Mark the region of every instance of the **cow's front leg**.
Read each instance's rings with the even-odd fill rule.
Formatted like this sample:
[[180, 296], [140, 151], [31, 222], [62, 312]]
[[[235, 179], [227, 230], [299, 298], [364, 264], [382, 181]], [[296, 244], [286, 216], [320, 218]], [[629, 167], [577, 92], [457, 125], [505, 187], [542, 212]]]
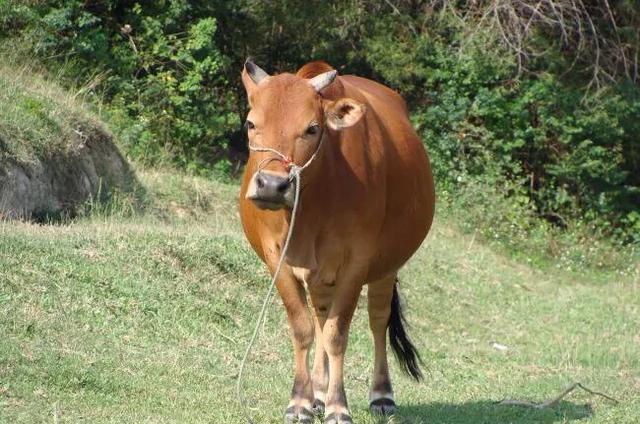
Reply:
[[295, 422], [309, 424], [313, 423], [313, 414], [312, 410], [313, 394], [308, 362], [309, 350], [314, 340], [314, 324], [308, 309], [304, 290], [301, 284], [291, 275], [290, 270], [283, 267], [282, 277], [278, 281], [277, 287], [284, 304], [287, 314], [294, 355], [294, 381], [290, 401], [285, 413], [285, 423], [291, 423]]
[[328, 357], [329, 369], [329, 383], [327, 388], [324, 424], [351, 424], [352, 422], [348, 408], [343, 375], [344, 356], [346, 351], [350, 325], [362, 286], [359, 280], [349, 280], [336, 287], [334, 298], [322, 331], [324, 347]]
[[312, 372], [312, 381], [314, 396], [313, 410], [316, 415], [323, 415], [325, 410], [326, 395], [329, 381], [329, 368], [328, 357], [324, 348], [322, 331], [333, 300], [334, 286], [327, 284], [325, 285], [313, 286], [309, 287], [312, 306], [315, 329], [315, 353]]

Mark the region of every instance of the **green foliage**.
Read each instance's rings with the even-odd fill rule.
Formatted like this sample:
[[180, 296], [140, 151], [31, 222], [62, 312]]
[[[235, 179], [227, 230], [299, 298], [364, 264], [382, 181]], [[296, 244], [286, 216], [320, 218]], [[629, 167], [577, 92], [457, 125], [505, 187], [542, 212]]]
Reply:
[[[526, 196], [537, 215], [549, 218], [566, 227], [568, 219], [583, 217], [611, 227], [609, 233], [631, 241], [640, 241], [640, 233], [626, 225], [637, 209], [640, 189], [636, 171], [638, 166], [637, 137], [640, 113], [640, 98], [626, 98], [615, 92], [597, 99], [590, 97], [582, 101], [583, 92], [563, 85], [557, 78], [547, 74], [521, 81], [497, 84], [476, 77], [483, 74], [500, 75], [500, 69], [485, 69], [473, 61], [460, 74], [450, 73], [441, 80], [432, 81], [431, 104], [415, 112], [415, 120], [434, 156], [434, 163], [440, 182], [450, 187], [468, 176], [484, 176], [487, 183], [502, 179], [522, 182], [509, 195]], [[446, 62], [451, 62], [451, 55], [441, 58]]]
[[[153, 150], [162, 147], [171, 155], [172, 161], [194, 171], [205, 168], [207, 156], [210, 162], [215, 154], [227, 147], [226, 134], [230, 126], [238, 126], [238, 116], [231, 111], [232, 94], [222, 91], [225, 81], [221, 74], [225, 61], [213, 42], [217, 26], [214, 18], [204, 18], [189, 26], [183, 35], [167, 34], [162, 26], [162, 21], [156, 17], [141, 16], [141, 31], [145, 35], [137, 46], [138, 54], [135, 60], [145, 76], [131, 81], [122, 80], [122, 85], [131, 85], [129, 89], [118, 89], [112, 101], [111, 112], [116, 118], [124, 121], [122, 126], [126, 128], [130, 123], [127, 117], [135, 117], [138, 124], [128, 131], [123, 131], [125, 143], [132, 155], [146, 162], [154, 162], [153, 157], [148, 158], [148, 152], [159, 153]], [[136, 14], [142, 15], [141, 8], [133, 8]]]

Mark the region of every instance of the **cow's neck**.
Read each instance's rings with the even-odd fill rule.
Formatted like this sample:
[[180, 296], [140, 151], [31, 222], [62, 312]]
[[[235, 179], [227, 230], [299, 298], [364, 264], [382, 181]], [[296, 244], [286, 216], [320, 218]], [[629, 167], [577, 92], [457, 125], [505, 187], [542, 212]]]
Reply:
[[[338, 181], [346, 183], [344, 179], [346, 174], [339, 166], [346, 162], [335, 158], [342, 156], [336, 140], [326, 140], [324, 149], [314, 164], [302, 173], [302, 190], [294, 231], [287, 256], [287, 263], [296, 266], [313, 270], [318, 268], [318, 256], [325, 258], [329, 250], [339, 256], [341, 244], [336, 242], [339, 237], [336, 233], [340, 231], [336, 218], [340, 213], [340, 204], [339, 188], [331, 185]], [[291, 213], [287, 212], [283, 216], [287, 224], [283, 226], [284, 232], [281, 236], [285, 237], [291, 221]]]

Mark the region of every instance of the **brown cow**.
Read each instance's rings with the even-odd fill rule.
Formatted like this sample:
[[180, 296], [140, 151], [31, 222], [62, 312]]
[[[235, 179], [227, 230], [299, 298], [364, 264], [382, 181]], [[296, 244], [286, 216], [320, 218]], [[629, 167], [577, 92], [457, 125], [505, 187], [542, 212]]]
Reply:
[[[416, 379], [421, 378], [418, 353], [405, 334], [396, 285], [398, 270], [418, 248], [429, 230], [434, 212], [434, 183], [425, 149], [410, 123], [405, 102], [396, 92], [376, 82], [355, 76], [341, 76], [324, 62], [308, 63], [294, 75], [287, 73], [271, 76], [248, 60], [241, 75], [247, 92], [250, 108], [246, 123], [250, 145], [272, 149], [301, 167], [317, 152], [316, 157], [301, 174], [300, 204], [290, 245], [276, 285], [287, 312], [294, 352], [295, 372], [291, 399], [285, 414], [285, 421], [313, 422], [313, 413], [325, 413], [324, 423], [351, 423], [343, 382], [343, 365], [350, 324], [363, 286], [367, 285], [369, 321], [375, 344], [375, 353], [370, 401], [371, 412], [391, 414], [395, 407], [387, 363], [386, 336], [388, 327], [390, 343], [405, 371]], [[288, 173], [288, 161], [273, 152], [251, 150], [245, 172], [240, 197], [240, 213], [245, 233], [251, 245], [273, 274], [275, 270], [288, 229], [295, 190], [294, 181]], [[312, 373], [307, 359], [315, 335], [317, 341]], [[314, 312], [308, 312], [307, 294]]]

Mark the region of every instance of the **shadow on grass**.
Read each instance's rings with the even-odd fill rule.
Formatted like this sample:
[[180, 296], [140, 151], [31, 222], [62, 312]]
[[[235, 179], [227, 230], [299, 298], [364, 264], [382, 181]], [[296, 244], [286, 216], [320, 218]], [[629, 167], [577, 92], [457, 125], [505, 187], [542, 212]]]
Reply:
[[576, 404], [566, 401], [562, 401], [554, 408], [538, 409], [515, 406], [499, 405], [492, 401], [477, 401], [458, 404], [438, 403], [415, 405], [400, 405], [395, 418], [389, 423], [418, 423], [441, 424], [467, 424], [530, 423], [547, 424], [585, 419], [593, 416], [593, 410], [589, 404]]

